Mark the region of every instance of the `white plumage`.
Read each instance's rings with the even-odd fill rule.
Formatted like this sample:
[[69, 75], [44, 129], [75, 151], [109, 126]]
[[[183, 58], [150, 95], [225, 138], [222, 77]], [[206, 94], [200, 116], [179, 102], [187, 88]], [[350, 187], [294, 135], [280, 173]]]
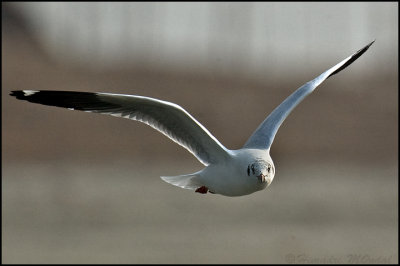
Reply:
[[38, 91], [32, 90], [12, 91], [10, 95], [14, 96], [18, 99], [41, 104], [62, 107], [74, 110], [112, 115], [142, 122], [154, 128], [188, 150], [201, 162], [207, 167], [193, 174], [168, 177], [160, 177], [165, 181], [182, 188], [191, 189], [201, 193], [209, 192], [229, 196], [240, 196], [249, 194], [263, 189], [270, 185], [275, 175], [275, 168], [269, 153], [272, 144], [279, 127], [292, 110], [319, 85], [329, 77], [341, 71], [363, 54], [374, 43], [372, 42], [366, 46], [305, 84], [298, 89], [287, 98], [264, 120], [247, 141], [241, 150], [230, 150], [225, 147], [201, 124], [180, 106], [169, 102], [142, 96], [105, 93], [77, 92], [67, 91]]

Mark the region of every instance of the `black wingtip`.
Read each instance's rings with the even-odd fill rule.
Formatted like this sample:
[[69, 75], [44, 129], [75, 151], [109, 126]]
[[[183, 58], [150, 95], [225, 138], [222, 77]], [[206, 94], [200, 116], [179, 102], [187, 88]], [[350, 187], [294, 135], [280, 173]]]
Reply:
[[365, 51], [369, 49], [370, 46], [374, 43], [376, 39], [375, 39], [372, 41], [367, 45], [363, 48], [358, 51], [357, 52], [356, 54], [360, 52], [362, 53], [360, 55], [365, 52]]
[[364, 47], [362, 48], [352, 55], [350, 59], [344, 64], [339, 68], [330, 74], [327, 78], [328, 78], [338, 73], [354, 62], [356, 60], [364, 53], [368, 50], [371, 45], [375, 42], [375, 38], [374, 40]]
[[9, 95], [11, 96], [18, 97], [22, 95], [24, 93], [21, 91], [11, 91]]
[[29, 102], [34, 103], [51, 106], [55, 106], [77, 110], [88, 111], [108, 109], [117, 108], [121, 105], [103, 101], [98, 99], [98, 94], [91, 92], [60, 91], [42, 90], [14, 90], [16, 91], [11, 91], [10, 95], [15, 97], [20, 100], [24, 100]]
[[353, 61], [355, 60], [368, 50], [371, 45], [375, 42], [375, 38], [374, 40], [364, 47], [359, 50], [353, 55], [351, 59], [355, 58], [354, 59]]
[[13, 90], [15, 91], [11, 91], [9, 95], [12, 96], [17, 97], [15, 98], [22, 100], [24, 99], [29, 95], [27, 94], [22, 90]]
[[[9, 95], [15, 97], [20, 100], [32, 101], [32, 98], [35, 98], [36, 94], [40, 92], [41, 91], [31, 90], [13, 90], [15, 91], [11, 91]], [[34, 94], [35, 96], [33, 96]], [[32, 96], [34, 97], [31, 97]]]
[[376, 40], [375, 38], [372, 42], [367, 45], [368, 47], [372, 45]]

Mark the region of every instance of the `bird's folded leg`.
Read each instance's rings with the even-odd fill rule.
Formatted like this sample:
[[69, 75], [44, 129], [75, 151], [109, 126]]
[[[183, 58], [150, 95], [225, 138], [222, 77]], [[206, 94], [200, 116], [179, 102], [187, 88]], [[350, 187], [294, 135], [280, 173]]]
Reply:
[[206, 194], [208, 192], [208, 188], [206, 186], [202, 186], [198, 188], [194, 191], [202, 194]]

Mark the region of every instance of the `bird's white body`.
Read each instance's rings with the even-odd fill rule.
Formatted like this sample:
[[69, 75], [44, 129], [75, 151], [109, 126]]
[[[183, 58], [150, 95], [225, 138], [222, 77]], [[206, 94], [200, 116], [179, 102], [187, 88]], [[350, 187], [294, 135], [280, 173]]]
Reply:
[[328, 78], [344, 69], [362, 55], [374, 43], [372, 42], [366, 46], [321, 74], [299, 88], [282, 102], [260, 125], [245, 143], [242, 149], [236, 150], [230, 150], [224, 147], [210, 132], [179, 105], [143, 96], [102, 93], [59, 91], [38, 91], [34, 90], [12, 91], [11, 95], [18, 99], [41, 104], [62, 107], [75, 110], [105, 114], [131, 119], [148, 124], [191, 152], [206, 167], [197, 173], [177, 176], [161, 176], [163, 180], [174, 185], [204, 194], [208, 192], [229, 196], [240, 196], [250, 194], [264, 189], [271, 184], [275, 174], [275, 168], [269, 153], [270, 147], [281, 124], [294, 108], [321, 83]]
[[234, 150], [230, 151], [230, 158], [220, 163], [210, 165], [198, 172], [198, 180], [201, 185], [205, 186], [210, 190], [208, 191], [227, 196], [241, 196], [265, 189], [272, 181], [274, 177], [274, 171], [271, 169], [271, 173], [265, 173], [266, 178], [265, 182], [260, 181], [257, 176], [252, 174], [248, 175], [247, 170], [248, 166], [257, 161], [265, 161], [270, 163], [274, 169], [272, 160], [268, 150], [252, 149], [242, 149], [238, 150]]

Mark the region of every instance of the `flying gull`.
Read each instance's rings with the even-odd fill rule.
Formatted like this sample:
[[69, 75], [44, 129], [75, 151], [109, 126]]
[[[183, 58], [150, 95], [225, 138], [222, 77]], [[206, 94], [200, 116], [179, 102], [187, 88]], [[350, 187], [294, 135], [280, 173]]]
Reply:
[[259, 126], [250, 137], [241, 149], [231, 150], [225, 147], [200, 123], [179, 105], [169, 102], [142, 96], [106, 93], [40, 90], [21, 90], [13, 91], [9, 94], [18, 99], [40, 104], [67, 108], [73, 110], [105, 114], [143, 122], [157, 130], [188, 150], [206, 167], [196, 173], [176, 176], [161, 176], [163, 180], [173, 185], [204, 194], [208, 192], [228, 196], [238, 196], [247, 195], [264, 189], [270, 185], [275, 175], [275, 167], [270, 155], [270, 148], [281, 124], [293, 109], [320, 84], [328, 78], [343, 70], [361, 56], [372, 45], [373, 41], [366, 46], [299, 88], [282, 102]]

